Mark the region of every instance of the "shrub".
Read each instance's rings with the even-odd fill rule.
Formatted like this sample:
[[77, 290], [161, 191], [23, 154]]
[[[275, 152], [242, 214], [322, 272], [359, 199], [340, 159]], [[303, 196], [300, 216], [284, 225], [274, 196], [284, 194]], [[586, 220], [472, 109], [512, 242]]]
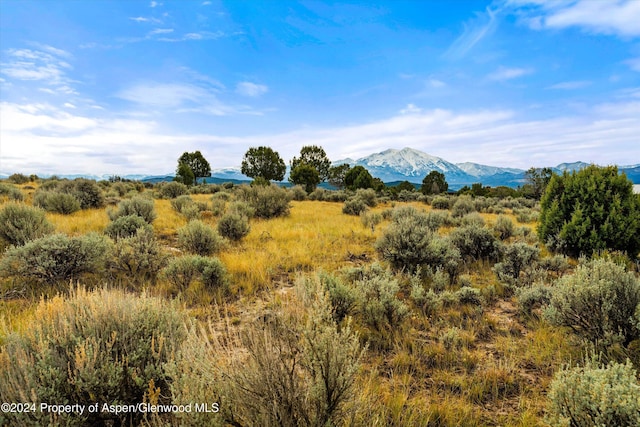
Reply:
[[352, 313], [356, 307], [358, 299], [358, 294], [356, 290], [338, 278], [329, 274], [319, 274], [318, 277], [320, 282], [327, 293], [331, 307], [332, 318], [338, 323]]
[[14, 203], [7, 203], [0, 211], [0, 238], [13, 245], [22, 245], [31, 240], [44, 236], [53, 232], [54, 227], [46, 218], [43, 210], [22, 204]]
[[521, 242], [517, 242], [511, 245], [506, 245], [503, 249], [503, 258], [502, 262], [495, 264], [493, 270], [499, 279], [509, 284], [515, 284], [520, 276], [520, 272], [531, 266], [533, 262], [537, 260], [540, 252], [538, 248]]
[[460, 224], [464, 226], [468, 226], [473, 225], [479, 227], [484, 227], [485, 225], [485, 221], [483, 217], [477, 212], [471, 212], [471, 213], [464, 215], [460, 220]]
[[344, 214], [358, 216], [364, 212], [368, 209], [366, 203], [361, 199], [356, 197], [348, 200], [344, 203], [342, 211]]
[[453, 217], [461, 217], [474, 211], [475, 207], [473, 202], [470, 197], [466, 196], [459, 196], [451, 208]]
[[263, 186], [258, 185], [256, 186], [243, 186], [239, 192], [238, 197], [250, 205], [254, 209], [256, 217], [265, 219], [289, 215], [290, 202], [289, 195], [285, 189], [275, 185]]
[[[69, 298], [55, 297], [50, 300], [40, 302], [26, 332], [11, 336], [0, 349], [0, 395], [3, 401], [20, 402], [27, 398], [33, 402], [88, 405], [98, 402], [112, 404], [133, 405], [145, 402], [157, 404], [171, 404], [170, 386], [172, 379], [164, 372], [165, 365], [174, 358], [186, 336], [185, 323], [188, 319], [175, 303], [144, 295], [136, 296], [120, 291], [102, 289], [92, 292], [80, 288], [72, 290]], [[144, 414], [136, 411], [117, 414], [102, 411], [90, 412], [85, 408], [84, 414], [62, 414], [55, 417], [45, 411], [1, 414], [12, 425], [56, 425], [75, 426], [98, 425], [141, 425]]]
[[178, 230], [178, 243], [186, 250], [196, 254], [205, 256], [217, 252], [221, 249], [223, 242], [219, 234], [212, 228], [199, 220], [194, 220]]
[[142, 217], [135, 215], [129, 215], [120, 217], [109, 223], [105, 229], [105, 234], [115, 240], [134, 236], [139, 229], [144, 228], [152, 231], [152, 227]]
[[186, 185], [182, 183], [178, 182], [168, 182], [159, 187], [159, 192], [163, 197], [173, 199], [183, 195], [187, 194], [188, 189]]
[[533, 310], [537, 308], [542, 308], [548, 305], [551, 299], [551, 288], [543, 284], [540, 284], [529, 287], [517, 289], [516, 295], [520, 314], [526, 316], [530, 316], [533, 314]]
[[46, 191], [38, 191], [34, 196], [34, 205], [44, 209], [45, 211], [54, 212], [62, 214], [70, 214], [79, 210], [80, 210], [80, 202], [72, 194]]
[[179, 213], [182, 213], [184, 208], [191, 206], [193, 206], [195, 203], [192, 198], [188, 195], [180, 195], [170, 201], [171, 205], [174, 210]]
[[515, 227], [513, 221], [508, 217], [504, 215], [499, 215], [493, 228], [496, 232], [501, 240], [505, 240], [514, 235]]
[[27, 176], [23, 174], [19, 173], [14, 173], [7, 178], [7, 180], [13, 183], [18, 185], [23, 184], [30, 182], [30, 178]]
[[109, 211], [109, 216], [112, 221], [124, 216], [132, 215], [136, 215], [144, 219], [150, 225], [157, 216], [154, 208], [154, 204], [153, 200], [141, 196], [137, 196], [130, 199], [124, 200], [119, 203], [116, 211]]
[[629, 360], [626, 364], [610, 363], [606, 366], [602, 366], [594, 356], [585, 362], [584, 366], [567, 367], [556, 373], [550, 387], [548, 395], [549, 401], [549, 413], [547, 421], [553, 426], [572, 426], [579, 427], [602, 426], [640, 426], [640, 384], [637, 379], [635, 370]]
[[[138, 285], [143, 282], [150, 281], [154, 285], [159, 272], [165, 265], [167, 261], [167, 257], [163, 252], [154, 234], [152, 228], [142, 220], [142, 226], [135, 230], [134, 235], [124, 236], [120, 236], [113, 249], [113, 255], [110, 262], [110, 267], [114, 272], [124, 273], [127, 279], [132, 279], [134, 284]], [[133, 215], [132, 218], [140, 218]]]
[[545, 312], [545, 316], [552, 324], [569, 327], [574, 332], [583, 338], [595, 343], [607, 344], [621, 341], [625, 345], [640, 337], [639, 320], [636, 309], [640, 303], [640, 280], [631, 272], [626, 272], [624, 267], [604, 259], [595, 259], [578, 266], [573, 274], [561, 277], [553, 289], [549, 307]]
[[412, 281], [411, 291], [410, 295], [414, 302], [420, 309], [424, 315], [429, 316], [434, 315], [439, 306], [439, 299], [437, 294], [431, 289], [427, 289], [418, 281]]
[[626, 252], [634, 259], [640, 251], [640, 197], [633, 193], [632, 183], [624, 174], [620, 175], [614, 166], [603, 168], [592, 165], [570, 175], [566, 171], [562, 176], [554, 175], [551, 179], [541, 200], [541, 211], [538, 232], [541, 239], [551, 250], [575, 257], [582, 255], [590, 256], [595, 252], [606, 249], [620, 250]]
[[250, 232], [250, 226], [247, 217], [234, 212], [230, 212], [222, 216], [218, 222], [217, 227], [218, 232], [221, 236], [234, 241], [238, 241], [245, 237]]
[[296, 185], [287, 190], [291, 193], [291, 197], [293, 200], [300, 201], [306, 200], [307, 196], [307, 193], [304, 188], [300, 185]]
[[456, 296], [458, 300], [461, 304], [467, 304], [479, 306], [483, 304], [484, 300], [479, 289], [475, 288], [467, 287], [463, 287], [456, 291]]
[[432, 208], [437, 209], [442, 209], [446, 210], [450, 208], [451, 206], [450, 200], [448, 197], [444, 196], [435, 196], [431, 202], [431, 204]]
[[370, 188], [366, 189], [361, 188], [356, 190], [356, 196], [354, 197], [361, 199], [367, 206], [371, 207], [375, 207], [377, 204], [377, 196], [375, 190]]
[[241, 201], [235, 201], [230, 204], [229, 208], [229, 212], [238, 214], [245, 217], [249, 218], [253, 218], [255, 214], [255, 209], [251, 207], [248, 203]]
[[171, 260], [163, 271], [164, 277], [180, 291], [186, 290], [195, 280], [199, 280], [205, 287], [211, 290], [219, 289], [226, 290], [228, 285], [228, 276], [226, 268], [222, 262], [217, 258], [213, 257], [206, 257], [198, 255], [185, 255]]
[[22, 192], [17, 188], [11, 185], [7, 185], [0, 183], [0, 199], [5, 196], [6, 196], [8, 200], [19, 202], [24, 200], [24, 196]]
[[377, 212], [369, 213], [371, 212], [364, 212], [360, 215], [361, 217], [361, 221], [364, 227], [370, 228], [373, 233], [376, 227], [382, 220], [382, 215]]
[[495, 236], [487, 228], [476, 225], [468, 225], [463, 227], [457, 228], [452, 231], [449, 236], [453, 244], [457, 247], [460, 252], [461, 256], [467, 259], [477, 260], [482, 259], [496, 259], [499, 255], [499, 244]]
[[65, 181], [57, 187], [57, 191], [70, 194], [76, 198], [80, 203], [81, 209], [100, 208], [104, 206], [104, 197], [102, 191], [96, 182], [92, 180], [82, 179], [77, 179], [73, 181]]
[[212, 257], [207, 257], [201, 265], [201, 279], [204, 286], [210, 290], [219, 289], [226, 290], [228, 285], [228, 277], [226, 268], [222, 262], [218, 258]]
[[83, 273], [94, 273], [102, 270], [110, 249], [109, 241], [103, 236], [93, 233], [81, 236], [71, 237], [61, 234], [55, 234], [32, 240], [21, 246], [9, 248], [0, 262], [0, 274], [4, 276], [21, 278], [41, 283], [51, 284], [76, 278]]
[[379, 332], [385, 331], [390, 332], [396, 331], [409, 312], [408, 307], [398, 298], [399, 284], [390, 271], [384, 271], [384, 273], [371, 275], [356, 282], [355, 286], [360, 293], [359, 310], [365, 324]]

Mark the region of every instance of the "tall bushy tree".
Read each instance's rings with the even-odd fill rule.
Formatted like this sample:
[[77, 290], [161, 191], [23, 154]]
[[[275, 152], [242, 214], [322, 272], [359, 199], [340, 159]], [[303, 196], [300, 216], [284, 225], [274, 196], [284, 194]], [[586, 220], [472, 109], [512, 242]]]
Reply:
[[200, 151], [196, 151], [191, 153], [187, 152], [183, 153], [178, 160], [178, 165], [183, 164], [187, 165], [193, 173], [196, 182], [199, 177], [211, 177], [211, 168], [209, 163], [203, 156]]
[[251, 147], [245, 154], [242, 162], [241, 169], [241, 173], [254, 179], [259, 178], [269, 181], [274, 180], [283, 181], [286, 170], [286, 165], [278, 153], [269, 147], [263, 146], [258, 147]]
[[421, 192], [424, 194], [438, 194], [447, 192], [448, 188], [448, 184], [443, 173], [434, 170], [427, 175], [425, 177], [422, 182]]
[[300, 153], [300, 157], [294, 157], [291, 161], [291, 171], [295, 170], [299, 166], [305, 164], [311, 166], [317, 170], [320, 181], [321, 182], [327, 181], [329, 177], [329, 170], [331, 166], [331, 163], [322, 147], [313, 145], [311, 146], [303, 146]]
[[633, 258], [640, 252], [640, 196], [633, 194], [632, 184], [623, 173], [619, 176], [617, 166], [601, 167], [592, 165], [582, 170], [571, 174], [565, 172], [562, 176], [553, 175], [541, 200], [541, 211], [538, 232], [541, 238], [550, 249], [575, 257], [581, 254], [591, 256], [594, 252], [606, 249], [626, 251]]
[[345, 188], [345, 179], [346, 175], [351, 168], [349, 164], [343, 164], [338, 166], [334, 166], [329, 169], [329, 176], [328, 180], [330, 184], [340, 189]]
[[321, 179], [317, 170], [312, 165], [306, 164], [301, 164], [291, 170], [291, 172], [289, 180], [294, 184], [299, 185], [303, 185], [307, 193], [313, 192], [319, 183]]
[[544, 193], [553, 175], [552, 169], [548, 167], [540, 168], [532, 167], [525, 172], [526, 183], [522, 188], [523, 194], [527, 197], [534, 198], [539, 200]]
[[344, 179], [345, 187], [351, 190], [355, 190], [361, 188], [374, 188], [374, 180], [368, 170], [362, 166], [355, 166], [349, 170], [346, 174]]
[[175, 180], [189, 186], [193, 185], [195, 181], [195, 177], [193, 172], [189, 166], [185, 163], [179, 163], [177, 168]]

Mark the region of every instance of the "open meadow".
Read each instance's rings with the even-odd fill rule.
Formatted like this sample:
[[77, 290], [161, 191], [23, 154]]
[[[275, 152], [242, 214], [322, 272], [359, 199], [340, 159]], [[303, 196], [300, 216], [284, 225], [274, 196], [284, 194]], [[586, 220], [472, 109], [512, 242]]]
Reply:
[[[159, 425], [529, 426], [562, 425], [569, 419], [562, 408], [581, 398], [571, 394], [571, 367], [595, 364], [594, 373], [609, 362], [620, 369], [617, 389], [604, 397], [634, 413], [640, 405], [636, 372], [627, 387], [622, 378], [640, 367], [640, 305], [632, 305], [629, 318], [618, 300], [607, 300], [622, 319], [596, 324], [601, 314], [573, 305], [560, 288], [573, 286], [572, 277], [585, 284], [596, 274], [604, 281], [611, 270], [625, 287], [624, 302], [640, 297], [637, 265], [621, 252], [602, 251], [590, 261], [550, 252], [537, 236], [541, 203], [531, 199], [435, 195], [406, 191], [397, 196], [368, 190], [336, 191], [237, 185], [199, 185], [188, 188], [178, 183], [101, 182], [40, 179], [19, 184], [3, 181], [0, 208], [4, 238], [0, 263], [0, 394], [3, 402], [34, 403], [37, 411], [0, 413], [0, 425]], [[190, 412], [117, 411], [104, 405], [195, 405]], [[98, 411], [62, 413], [41, 409], [40, 404], [100, 404]], [[61, 194], [74, 194], [83, 206], [67, 209]], [[588, 317], [572, 323], [571, 315]]]

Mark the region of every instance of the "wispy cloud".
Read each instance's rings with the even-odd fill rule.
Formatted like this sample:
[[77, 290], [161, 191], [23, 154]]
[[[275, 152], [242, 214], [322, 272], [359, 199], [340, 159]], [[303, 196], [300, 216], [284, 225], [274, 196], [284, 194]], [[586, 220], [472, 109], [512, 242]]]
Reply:
[[624, 37], [640, 37], [640, 1], [636, 0], [558, 0], [552, 1], [530, 0], [511, 0], [506, 3], [517, 8], [531, 28], [537, 29], [577, 27], [591, 33], [614, 35]]
[[164, 28], [157, 28], [159, 29], [155, 29], [149, 32], [148, 35], [151, 36], [159, 34], [166, 34], [173, 33], [174, 31], [174, 29], [170, 28], [162, 29]]
[[528, 68], [509, 68], [500, 66], [497, 70], [487, 76], [490, 80], [501, 81], [509, 80], [533, 73], [533, 70]]
[[162, 4], [164, 3], [160, 3], [156, 1], [151, 1], [150, 3], [150, 7], [153, 8], [160, 6], [164, 5]]
[[161, 37], [156, 39], [157, 41], [168, 42], [196, 41], [213, 40], [219, 39], [226, 36], [225, 32], [219, 31], [213, 32], [207, 31], [202, 31], [198, 32], [187, 33], [179, 36], [173, 37]]
[[451, 45], [445, 53], [444, 57], [450, 59], [459, 59], [463, 57], [484, 38], [494, 32], [498, 25], [497, 15], [500, 10], [492, 10], [489, 6], [484, 13], [476, 13], [475, 17], [464, 24], [464, 28], [462, 33]]
[[150, 17], [145, 17], [140, 16], [136, 17], [130, 17], [129, 19], [136, 22], [143, 23], [151, 23], [160, 24], [163, 22], [162, 21], [156, 18]]
[[549, 86], [548, 89], [572, 90], [583, 88], [591, 85], [593, 83], [590, 81], [581, 80], [583, 81], [570, 81], [562, 82]]
[[258, 97], [268, 92], [268, 86], [264, 85], [244, 81], [246, 82], [241, 82], [237, 84], [236, 89], [236, 93], [244, 96], [253, 97]]
[[635, 57], [637, 58], [632, 58], [628, 60], [624, 61], [632, 70], [640, 72], [640, 57]]
[[11, 79], [25, 81], [39, 81], [47, 85], [46, 92], [53, 94], [57, 92], [69, 94], [76, 92], [70, 85], [74, 82], [68, 77], [67, 72], [73, 68], [66, 60], [73, 57], [69, 52], [46, 45], [39, 45], [42, 50], [28, 49], [8, 49], [5, 53], [5, 59], [0, 65], [0, 72]]
[[446, 83], [440, 80], [434, 78], [430, 78], [428, 81], [429, 86], [430, 86], [433, 88], [438, 88], [445, 87], [446, 85]]

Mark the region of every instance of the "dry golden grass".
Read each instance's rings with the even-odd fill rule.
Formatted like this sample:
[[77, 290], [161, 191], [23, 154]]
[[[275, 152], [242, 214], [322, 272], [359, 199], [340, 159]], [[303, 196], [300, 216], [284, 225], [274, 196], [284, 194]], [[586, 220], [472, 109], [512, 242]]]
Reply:
[[68, 215], [53, 213], [46, 213], [47, 218], [55, 227], [55, 231], [69, 235], [80, 235], [92, 232], [102, 233], [109, 222], [109, 219], [105, 209], [89, 209], [78, 211]]

